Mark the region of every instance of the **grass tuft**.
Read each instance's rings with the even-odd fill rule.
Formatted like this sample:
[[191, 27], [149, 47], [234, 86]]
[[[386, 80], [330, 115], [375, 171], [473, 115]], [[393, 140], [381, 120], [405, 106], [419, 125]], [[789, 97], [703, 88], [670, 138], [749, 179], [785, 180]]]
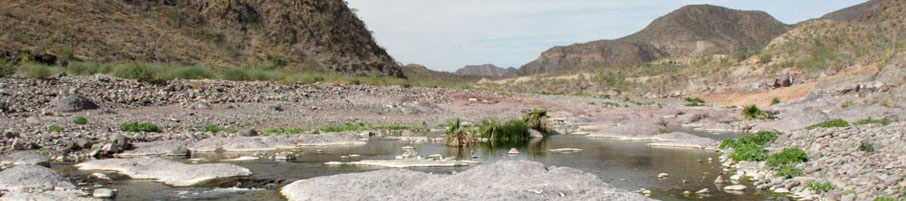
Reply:
[[702, 99], [697, 97], [688, 97], [684, 99], [686, 102], [685, 106], [694, 107], [704, 106], [706, 102]]
[[783, 165], [782, 167], [778, 169], [776, 175], [782, 177], [787, 178], [791, 178], [801, 176], [803, 175], [803, 171], [791, 165]]
[[806, 187], [816, 193], [819, 194], [828, 192], [834, 188], [832, 184], [828, 182], [822, 183], [818, 183], [814, 182], [813, 183], [809, 183]]
[[88, 123], [88, 119], [82, 116], [78, 116], [73, 119], [73, 123], [77, 125], [84, 125]]
[[778, 167], [784, 165], [792, 165], [798, 163], [803, 162], [808, 160], [808, 156], [806, 152], [801, 149], [797, 148], [787, 148], [782, 151], [778, 153], [772, 155], [766, 160], [766, 165], [770, 167]]
[[848, 122], [844, 120], [840, 119], [832, 119], [834, 120], [830, 120], [820, 123], [806, 127], [809, 130], [817, 128], [824, 128], [843, 127], [848, 127], [850, 126]]
[[743, 110], [741, 111], [741, 115], [743, 119], [748, 120], [763, 119], [768, 117], [769, 116], [767, 112], [763, 111], [755, 105], [753, 103], [752, 105], [744, 106]]
[[853, 123], [853, 124], [858, 126], [872, 124], [879, 124], [883, 126], [885, 126], [891, 124], [893, 121], [887, 118], [877, 119], [868, 118], [866, 119], [859, 120]]
[[47, 127], [50, 132], [55, 132], [57, 133], [64, 132], [64, 128], [57, 125], [51, 125]]
[[202, 131], [205, 132], [207, 132], [216, 133], [221, 131], [220, 127], [219, 127], [216, 125], [210, 124], [212, 125], [208, 125], [204, 127], [203, 127]]

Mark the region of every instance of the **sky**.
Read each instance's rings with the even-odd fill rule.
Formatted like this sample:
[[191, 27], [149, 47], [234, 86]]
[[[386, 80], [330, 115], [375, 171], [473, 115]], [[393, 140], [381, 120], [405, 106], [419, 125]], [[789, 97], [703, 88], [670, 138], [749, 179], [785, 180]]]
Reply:
[[740, 10], [758, 10], [765, 11], [784, 23], [791, 24], [818, 17], [830, 12], [861, 3], [866, 0], [652, 0], [638, 1], [616, 0], [347, 0], [348, 4], [365, 23], [379, 45], [385, 48], [392, 57], [402, 64], [420, 64], [435, 70], [453, 71], [466, 65], [493, 64], [503, 67], [519, 67], [535, 59], [544, 51], [555, 46], [561, 46], [598, 40], [619, 38], [641, 30], [653, 20], [685, 5], [694, 4], [712, 4]]

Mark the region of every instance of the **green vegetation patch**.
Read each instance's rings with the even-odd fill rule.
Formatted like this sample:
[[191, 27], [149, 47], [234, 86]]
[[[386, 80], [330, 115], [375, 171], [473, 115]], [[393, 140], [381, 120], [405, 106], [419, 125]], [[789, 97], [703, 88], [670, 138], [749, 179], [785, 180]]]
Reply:
[[760, 145], [750, 144], [744, 144], [734, 148], [734, 152], [729, 155], [729, 159], [730, 158], [736, 161], [763, 161], [767, 159], [767, 151], [764, 147]]
[[55, 132], [59, 133], [64, 131], [64, 128], [60, 126], [56, 125], [51, 125], [47, 127], [50, 132]]
[[289, 134], [294, 135], [303, 133], [305, 129], [301, 128], [270, 128], [272, 129], [267, 129], [261, 132], [261, 135], [265, 136], [280, 135], [284, 135]]
[[202, 129], [203, 132], [207, 132], [216, 133], [221, 131], [221, 128], [219, 126], [211, 124], [212, 125], [207, 125], [204, 127]]
[[685, 106], [694, 107], [704, 106], [706, 102], [702, 99], [697, 97], [688, 97], [684, 99], [686, 102]]
[[482, 122], [479, 129], [481, 137], [486, 138], [493, 145], [511, 145], [525, 142], [530, 139], [530, 134], [529, 127], [524, 121], [516, 119], [503, 123], [501, 121], [494, 119], [489, 119]]
[[844, 102], [842, 105], [841, 103], [841, 108], [845, 109], [850, 107], [854, 105], [855, 103], [851, 101], [848, 101]]
[[410, 128], [407, 126], [398, 124], [376, 125], [367, 125], [363, 123], [359, 122], [360, 123], [348, 123], [341, 125], [328, 126], [323, 128], [319, 129], [321, 131], [330, 133], [331, 132], [343, 132], [353, 131], [376, 130], [402, 130]]
[[77, 125], [84, 125], [88, 123], [88, 121], [86, 117], [81, 116], [77, 116], [72, 119], [73, 123]]
[[770, 114], [767, 112], [762, 110], [755, 105], [753, 103], [752, 105], [744, 106], [743, 110], [741, 112], [741, 117], [745, 120], [749, 120], [762, 119], [770, 117]]
[[852, 124], [859, 126], [862, 125], [875, 124], [879, 124], [885, 126], [891, 124], [893, 121], [891, 119], [885, 118], [880, 119], [866, 118], [868, 119], [864, 119], [856, 121]]
[[130, 132], [161, 132], [161, 131], [156, 125], [152, 123], [130, 122], [131, 123], [127, 123], [121, 124], [120, 129], [121, 131]]
[[524, 123], [530, 128], [540, 132], [546, 136], [552, 133], [552, 129], [546, 121], [549, 117], [547, 110], [542, 108], [535, 108], [528, 112], [523, 119]]
[[778, 98], [774, 98], [771, 103], [772, 106], [775, 105], [782, 103], [780, 99]]
[[834, 189], [834, 187], [831, 183], [827, 182], [821, 183], [814, 182], [812, 183], [808, 183], [806, 187], [814, 192], [818, 194], [829, 192], [830, 190]]
[[463, 127], [460, 119], [448, 120], [447, 124], [449, 127], [445, 134], [445, 142], [448, 146], [463, 147], [467, 147], [472, 145], [475, 141], [475, 132]]
[[770, 131], [759, 131], [754, 134], [743, 136], [736, 139], [727, 139], [723, 140], [720, 146], [721, 149], [730, 148], [736, 148], [737, 146], [749, 144], [760, 145], [765, 145], [768, 143], [772, 142], [778, 138], [777, 133]]
[[791, 178], [801, 176], [803, 175], [803, 171], [791, 165], [783, 165], [782, 167], [778, 169], [776, 175], [782, 177], [787, 178]]
[[782, 151], [778, 153], [772, 155], [766, 160], [766, 165], [770, 167], [778, 167], [784, 165], [793, 165], [797, 163], [803, 162], [808, 160], [808, 156], [806, 152], [801, 149], [797, 148], [787, 148]]
[[15, 68], [11, 65], [4, 62], [0, 62], [0, 78], [11, 76], [16, 72]]
[[850, 125], [847, 121], [840, 119], [832, 119], [834, 120], [829, 120], [824, 122], [809, 126], [805, 129], [812, 130], [810, 129], [820, 128], [824, 128], [843, 127], [849, 127]]

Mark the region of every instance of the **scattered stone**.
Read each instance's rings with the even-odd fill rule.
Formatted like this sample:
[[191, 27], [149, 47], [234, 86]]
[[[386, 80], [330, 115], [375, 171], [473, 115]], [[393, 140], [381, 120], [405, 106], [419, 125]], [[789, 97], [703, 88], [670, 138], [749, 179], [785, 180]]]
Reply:
[[296, 157], [295, 153], [291, 152], [282, 152], [275, 154], [274, 160], [286, 161], [291, 161], [296, 159]]
[[245, 168], [230, 164], [186, 164], [159, 158], [132, 158], [128, 159], [116, 159], [94, 160], [74, 165], [81, 170], [103, 170], [116, 171], [122, 174], [129, 176], [134, 179], [153, 179], [163, 183], [175, 186], [190, 186], [207, 181], [215, 179], [226, 178], [251, 175], [251, 171]]

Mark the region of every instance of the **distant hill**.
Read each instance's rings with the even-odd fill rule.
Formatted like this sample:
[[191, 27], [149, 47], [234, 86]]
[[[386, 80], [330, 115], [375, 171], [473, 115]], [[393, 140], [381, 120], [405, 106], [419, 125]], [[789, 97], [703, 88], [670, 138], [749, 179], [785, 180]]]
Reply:
[[766, 13], [759, 11], [743, 11], [708, 5], [688, 5], [655, 20], [644, 29], [634, 34], [615, 40], [603, 40], [561, 47], [555, 47], [541, 54], [539, 58], [521, 67], [523, 73], [531, 74], [555, 72], [573, 69], [610, 67], [615, 66], [626, 66], [644, 63], [661, 58], [696, 55], [719, 54], [731, 54], [739, 52], [754, 52], [761, 49], [774, 38], [787, 30], [788, 26], [777, 20]]
[[518, 74], [518, 69], [512, 68], [513, 67], [508, 68], [504, 68], [498, 67], [492, 64], [486, 64], [482, 65], [468, 65], [462, 68], [458, 69], [455, 73], [459, 75], [467, 76], [490, 77], [503, 77], [510, 76]]
[[347, 6], [343, 0], [296, 0], [274, 1], [238, 0], [146, 1], [108, 0], [52, 1], [4, 0], [0, 5], [0, 29], [17, 31], [3, 31], [0, 35], [0, 59], [15, 63], [25, 60], [51, 64], [63, 64], [72, 61], [110, 62], [142, 61], [146, 62], [196, 64], [218, 67], [249, 66], [286, 68], [291, 69], [341, 72], [353, 75], [386, 75], [398, 77], [404, 76], [399, 65], [376, 43], [362, 21]]
[[409, 79], [424, 83], [432, 83], [437, 86], [452, 87], [456, 87], [461, 88], [470, 86], [482, 78], [481, 77], [475, 76], [464, 76], [448, 72], [434, 71], [422, 65], [416, 64], [409, 64], [402, 67], [402, 69]]

